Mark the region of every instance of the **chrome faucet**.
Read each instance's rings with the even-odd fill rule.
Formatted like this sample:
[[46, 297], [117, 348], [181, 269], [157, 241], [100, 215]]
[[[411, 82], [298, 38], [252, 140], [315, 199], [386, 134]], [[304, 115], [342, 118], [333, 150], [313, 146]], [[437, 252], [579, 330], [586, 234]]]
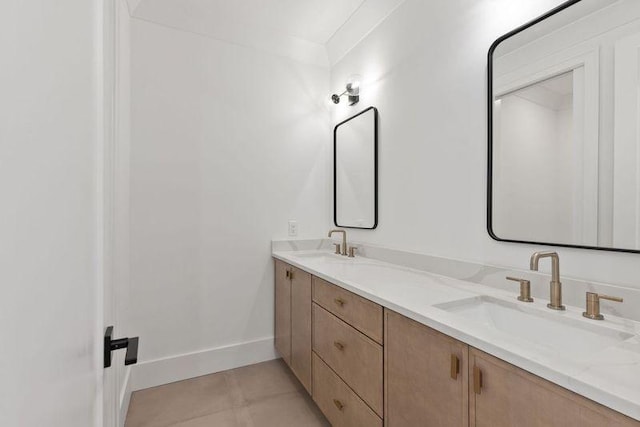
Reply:
[[333, 233], [342, 233], [343, 235], [341, 249], [340, 253], [344, 256], [347, 256], [347, 242], [346, 231], [341, 229], [334, 229], [329, 231], [328, 236], [329, 237], [331, 237]]
[[550, 283], [550, 303], [546, 305], [548, 308], [556, 310], [565, 310], [566, 308], [562, 303], [562, 286], [560, 281], [559, 262], [559, 255], [555, 252], [534, 252], [530, 259], [530, 269], [533, 271], [538, 271], [538, 266], [540, 258], [551, 258], [552, 264], [552, 277]]

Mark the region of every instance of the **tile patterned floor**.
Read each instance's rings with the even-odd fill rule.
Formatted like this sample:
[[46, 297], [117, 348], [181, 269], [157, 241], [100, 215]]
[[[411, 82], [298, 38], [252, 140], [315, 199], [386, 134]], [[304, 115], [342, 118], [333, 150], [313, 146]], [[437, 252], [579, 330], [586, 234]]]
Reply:
[[125, 427], [290, 427], [303, 427], [330, 426], [306, 392], [281, 359], [271, 361], [135, 392], [132, 396]]

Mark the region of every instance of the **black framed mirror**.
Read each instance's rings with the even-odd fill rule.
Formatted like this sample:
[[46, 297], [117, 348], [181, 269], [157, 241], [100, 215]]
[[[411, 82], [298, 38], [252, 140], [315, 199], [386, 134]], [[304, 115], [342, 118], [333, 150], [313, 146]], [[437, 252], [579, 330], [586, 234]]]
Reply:
[[378, 186], [378, 110], [372, 106], [345, 120], [336, 125], [334, 129], [334, 222], [336, 226], [344, 228], [376, 229], [378, 221], [378, 202], [377, 198]]
[[640, 13], [640, 3], [636, 0], [571, 0], [501, 37], [492, 44], [488, 56], [488, 163], [487, 228], [491, 237], [497, 241], [640, 253], [640, 120]]

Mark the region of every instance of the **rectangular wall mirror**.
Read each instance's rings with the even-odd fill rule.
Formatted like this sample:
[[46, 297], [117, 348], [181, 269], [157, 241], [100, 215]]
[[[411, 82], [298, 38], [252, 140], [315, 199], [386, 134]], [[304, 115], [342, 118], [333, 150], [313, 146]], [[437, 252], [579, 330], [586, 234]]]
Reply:
[[347, 228], [373, 229], [377, 227], [377, 176], [378, 112], [376, 108], [370, 107], [335, 126], [334, 133], [334, 222], [336, 226]]
[[547, 14], [497, 40], [489, 51], [489, 122], [488, 231], [495, 240], [631, 252], [640, 252], [640, 92], [640, 0], [574, 0], [563, 4]]

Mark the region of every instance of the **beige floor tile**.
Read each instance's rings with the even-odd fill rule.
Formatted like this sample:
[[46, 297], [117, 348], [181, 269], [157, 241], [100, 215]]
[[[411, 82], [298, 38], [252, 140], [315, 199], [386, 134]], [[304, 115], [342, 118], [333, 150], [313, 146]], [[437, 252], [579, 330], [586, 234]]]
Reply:
[[205, 416], [174, 424], [170, 427], [255, 427], [251, 420], [249, 412], [246, 408], [236, 408]]
[[265, 398], [282, 394], [296, 392], [303, 393], [304, 389], [286, 365], [281, 359], [277, 359], [228, 371], [230, 380], [235, 382], [246, 402], [250, 404]]
[[133, 394], [125, 427], [271, 427], [306, 427], [329, 426], [329, 424], [287, 366], [281, 360], [277, 360], [201, 377], [140, 391]]
[[330, 427], [330, 425], [308, 395], [297, 393], [291, 393], [263, 399], [248, 406], [249, 413], [253, 422], [256, 427]]
[[218, 373], [139, 391], [133, 394], [125, 427], [159, 427], [168, 426], [177, 422], [199, 417], [242, 406], [243, 402], [234, 384], [228, 380], [227, 373]]

